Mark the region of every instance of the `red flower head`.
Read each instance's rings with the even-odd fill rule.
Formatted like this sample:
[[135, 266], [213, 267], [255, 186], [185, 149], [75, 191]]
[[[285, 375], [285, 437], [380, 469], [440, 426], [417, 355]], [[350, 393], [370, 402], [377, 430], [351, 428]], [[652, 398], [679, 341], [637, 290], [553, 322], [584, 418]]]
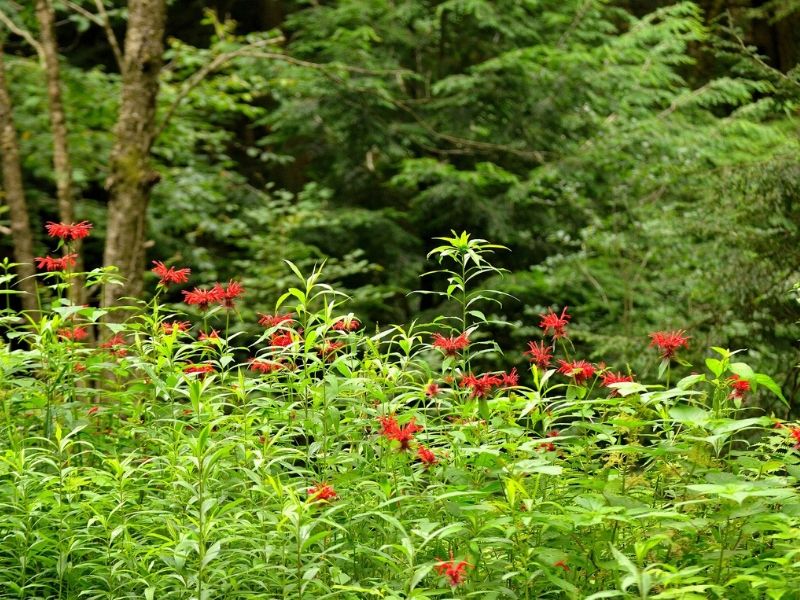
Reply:
[[792, 427], [790, 430], [790, 434], [794, 439], [796, 443], [794, 446], [795, 449], [800, 449], [800, 427]]
[[75, 266], [77, 254], [71, 253], [58, 258], [48, 256], [35, 258], [37, 268], [46, 270], [47, 271], [61, 271], [66, 270], [71, 267]]
[[176, 269], [172, 267], [167, 268], [162, 261], [152, 261], [155, 266], [151, 271], [160, 278], [159, 285], [166, 286], [171, 283], [176, 283], [176, 284], [188, 282], [188, 277], [191, 272], [190, 268], [182, 268]]
[[234, 308], [234, 300], [244, 294], [245, 290], [241, 283], [231, 280], [224, 288], [221, 284], [215, 284], [213, 290], [215, 290], [218, 296], [218, 302], [226, 308]]
[[332, 486], [322, 483], [320, 483], [306, 490], [309, 496], [309, 502], [328, 502], [337, 498], [337, 494]]
[[486, 373], [478, 377], [471, 374], [462, 377], [460, 384], [462, 388], [467, 387], [471, 389], [471, 397], [476, 398], [484, 398], [491, 392], [493, 388], [503, 384], [503, 379], [495, 375]]
[[436, 455], [429, 449], [424, 446], [420, 445], [417, 450], [417, 456], [427, 469], [437, 463]]
[[171, 322], [165, 321], [161, 323], [162, 329], [165, 334], [169, 335], [175, 332], [183, 332], [187, 331], [190, 327], [190, 323], [186, 321], [173, 321]]
[[567, 307], [564, 307], [560, 315], [556, 313], [550, 308], [546, 314], [540, 314], [541, 320], [539, 326], [545, 334], [549, 334], [555, 339], [564, 337], [568, 337], [565, 328], [572, 315], [567, 314]]
[[70, 328], [62, 328], [57, 331], [57, 334], [60, 338], [72, 341], [79, 341], [84, 340], [88, 335], [88, 331], [83, 327], [77, 326]]
[[119, 357], [125, 357], [129, 351], [124, 347], [126, 343], [123, 334], [117, 333], [99, 346], [102, 348], [108, 350], [113, 354]]
[[438, 333], [433, 336], [432, 346], [440, 350], [447, 356], [455, 356], [462, 350], [466, 349], [470, 344], [467, 333], [462, 333], [456, 337], [445, 337]]
[[84, 238], [88, 236], [93, 226], [89, 221], [83, 221], [79, 223], [69, 224], [49, 222], [45, 225], [47, 233], [50, 237], [56, 237], [64, 240], [69, 239], [74, 240]]
[[214, 366], [209, 364], [204, 364], [200, 365], [189, 365], [184, 368], [184, 373], [189, 374], [199, 374], [203, 375], [215, 372]]
[[279, 333], [275, 332], [270, 338], [270, 345], [274, 347], [287, 347], [292, 345], [293, 341], [292, 335], [289, 333]]
[[359, 320], [353, 317], [344, 317], [333, 323], [332, 328], [333, 330], [342, 331], [352, 332], [357, 330], [362, 326]]
[[[553, 442], [545, 442], [541, 447], [546, 451], [555, 451], [556, 447]], [[554, 438], [559, 436], [560, 432], [557, 430], [552, 430], [546, 434], [546, 438]]]
[[735, 374], [729, 379], [732, 389], [730, 396], [732, 398], [738, 398], [740, 399], [744, 397], [745, 393], [749, 392], [751, 388], [749, 381], [741, 378]]
[[393, 416], [388, 417], [378, 417], [382, 427], [381, 435], [390, 440], [398, 441], [400, 444], [400, 450], [408, 450], [411, 442], [415, 433], [423, 430], [423, 427], [416, 425], [414, 417], [405, 425], [401, 427]]
[[184, 296], [184, 302], [188, 305], [195, 305], [203, 311], [207, 310], [210, 304], [223, 301], [224, 297], [224, 290], [218, 284], [209, 290], [196, 288], [190, 291], [185, 290], [181, 291]]
[[518, 385], [519, 381], [519, 378], [516, 367], [515, 369], [514, 367], [510, 373], [504, 373], [501, 375], [502, 379], [502, 387], [514, 387]]
[[290, 313], [286, 314], [279, 314], [273, 315], [258, 313], [260, 316], [258, 323], [267, 328], [275, 327], [287, 322], [293, 321], [293, 314]]
[[343, 342], [331, 340], [326, 340], [319, 348], [319, 352], [323, 357], [328, 358], [330, 357], [344, 346]]
[[567, 376], [573, 377], [575, 384], [580, 385], [584, 383], [588, 379], [594, 375], [595, 371], [595, 367], [590, 363], [584, 360], [569, 362], [563, 360], [559, 360], [559, 367], [558, 372]]
[[[608, 371], [601, 375], [602, 381], [601, 385], [604, 387], [610, 387], [612, 384], [626, 382], [633, 382], [633, 376], [629, 375], [623, 375], [619, 373]], [[612, 388], [611, 397], [618, 396], [618, 390]]]
[[198, 341], [216, 341], [220, 340], [219, 333], [213, 328], [210, 333], [200, 332], [198, 337]]
[[86, 371], [87, 367], [82, 363], [76, 363], [74, 366], [74, 372], [79, 373]]
[[565, 572], [569, 572], [570, 568], [563, 560], [560, 560], [553, 564], [554, 567], [558, 567], [562, 568]]
[[100, 408], [99, 406], [95, 405], [96, 406], [92, 406], [87, 412], [87, 415], [91, 416], [99, 412]]
[[431, 382], [426, 385], [425, 390], [425, 395], [430, 398], [437, 396], [440, 390], [438, 384], [434, 382]]
[[249, 368], [251, 371], [258, 372], [265, 374], [271, 373], [284, 368], [284, 365], [280, 363], [257, 358], [249, 358]]
[[672, 332], [662, 331], [648, 334], [651, 339], [650, 347], [655, 346], [659, 348], [662, 354], [662, 359], [671, 359], [680, 347], [684, 347], [688, 348], [688, 337], [685, 337], [685, 330], [670, 331]]
[[438, 564], [434, 565], [434, 568], [439, 575], [447, 577], [451, 586], [455, 587], [463, 583], [466, 574], [465, 572], [467, 567], [471, 565], [465, 561], [456, 562], [453, 557], [453, 553], [451, 549], [450, 554], [450, 558], [447, 562], [437, 558]]
[[542, 368], [547, 368], [550, 364], [552, 357], [552, 349], [543, 342], [544, 341], [538, 343], [529, 340], [528, 344], [529, 350], [523, 354], [530, 356], [529, 361]]

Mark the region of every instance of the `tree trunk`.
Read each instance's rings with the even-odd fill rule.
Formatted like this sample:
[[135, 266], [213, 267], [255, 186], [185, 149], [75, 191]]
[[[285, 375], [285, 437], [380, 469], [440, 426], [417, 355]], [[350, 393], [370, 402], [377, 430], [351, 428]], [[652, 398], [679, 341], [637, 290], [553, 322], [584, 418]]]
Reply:
[[[68, 144], [68, 133], [64, 106], [62, 98], [60, 71], [54, 21], [54, 11], [51, 0], [36, 0], [36, 13], [40, 28], [40, 39], [45, 69], [53, 143], [53, 158], [59, 218], [62, 223], [74, 223], [74, 201], [71, 163]], [[76, 304], [84, 304], [84, 292], [81, 280], [73, 278], [69, 298]], [[78, 254], [75, 267], [78, 272], [83, 271], [83, 261], [81, 253], [81, 240], [75, 240], [71, 245], [71, 251]], [[65, 252], [69, 251], [65, 245]]]
[[23, 292], [21, 299], [23, 309], [30, 311], [35, 319], [38, 312], [38, 304], [34, 265], [33, 240], [23, 185], [21, 163], [17, 135], [13, 121], [10, 96], [5, 75], [4, 52], [2, 41], [0, 41], [0, 149], [2, 153], [2, 172], [5, 201], [9, 208], [15, 262], [17, 263], [18, 289]]
[[[123, 297], [138, 297], [142, 290], [146, 228], [146, 213], [152, 186], [158, 182], [159, 176], [150, 166], [150, 152], [154, 137], [156, 100], [159, 88], [159, 75], [162, 68], [166, 14], [166, 0], [128, 0], [129, 17], [125, 40], [120, 111], [114, 131], [115, 141], [111, 155], [109, 176], [105, 184], [110, 194], [104, 262], [105, 266], [116, 266], [125, 280], [122, 286], [108, 285], [103, 289], [102, 306], [109, 307], [119, 304]], [[113, 321], [121, 320], [119, 314], [108, 317]]]

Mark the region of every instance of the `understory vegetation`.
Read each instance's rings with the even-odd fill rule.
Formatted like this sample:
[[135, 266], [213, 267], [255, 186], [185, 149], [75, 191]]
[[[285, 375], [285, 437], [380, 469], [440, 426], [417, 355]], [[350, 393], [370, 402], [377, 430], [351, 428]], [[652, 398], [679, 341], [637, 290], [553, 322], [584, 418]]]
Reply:
[[[237, 326], [248, 293], [237, 280], [192, 289], [189, 269], [155, 264], [157, 292], [123, 323], [105, 322], [105, 310], [71, 304], [65, 297], [72, 281], [70, 244], [90, 234], [90, 224], [51, 224], [48, 231], [66, 246], [65, 258], [40, 257], [39, 293], [45, 308], [35, 317], [6, 307], [1, 317], [6, 340], [0, 348], [0, 588], [1, 598], [150, 599], [292, 598], [795, 598], [800, 570], [797, 541], [800, 531], [800, 425], [783, 419], [786, 403], [776, 382], [741, 361], [739, 352], [717, 347], [702, 351], [706, 361], [691, 366], [682, 356], [693, 343], [690, 330], [656, 331], [641, 340], [640, 351], [654, 367], [648, 380], [621, 364], [601, 364], [576, 353], [570, 339], [573, 322], [568, 308], [554, 306], [537, 318], [538, 332], [524, 347], [500, 348], [488, 333], [485, 307], [505, 298], [479, 284], [501, 274], [491, 260], [504, 249], [463, 233], [440, 239], [431, 256], [438, 268], [424, 276], [443, 284], [440, 296], [452, 314], [423, 322], [369, 329], [349, 310], [347, 297], [325, 283], [324, 267], [305, 274], [287, 261], [290, 288], [258, 316], [261, 333], [251, 337]], [[181, 307], [162, 303], [167, 291], [184, 287]], [[525, 369], [485, 370], [485, 365], [522, 361]], [[6, 298], [14, 293], [14, 275], [5, 275]], [[95, 284], [108, 274], [89, 273], [85, 285]]]

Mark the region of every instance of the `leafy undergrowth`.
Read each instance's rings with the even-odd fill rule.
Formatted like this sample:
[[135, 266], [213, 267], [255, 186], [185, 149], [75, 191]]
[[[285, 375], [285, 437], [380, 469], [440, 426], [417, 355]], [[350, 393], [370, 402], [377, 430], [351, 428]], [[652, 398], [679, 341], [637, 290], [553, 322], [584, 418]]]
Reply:
[[[529, 344], [530, 371], [481, 372], [483, 356], [500, 352], [481, 332], [487, 318], [476, 308], [498, 298], [470, 288], [493, 269], [487, 260], [495, 246], [462, 235], [447, 239], [433, 253], [457, 315], [431, 324], [368, 330], [346, 311], [346, 299], [320, 281], [320, 271], [298, 281], [260, 321], [264, 333], [254, 340], [236, 328], [236, 306], [244, 292], [236, 282], [185, 292], [186, 304], [199, 308], [195, 325], [158, 302], [166, 287], [187, 283], [188, 272], [156, 265], [161, 281], [156, 298], [123, 325], [97, 325], [105, 312], [55, 299], [51, 309], [23, 328], [18, 314], [5, 311], [6, 342], [1, 349], [0, 598], [388, 598], [796, 598], [800, 569], [800, 501], [797, 493], [799, 428], [745, 406], [762, 389], [781, 396], [774, 382], [718, 347], [702, 372], [691, 373], [678, 354], [688, 341], [684, 331], [658, 332], [642, 345], [660, 365], [660, 383], [645, 384], [632, 375], [571, 357], [566, 309], [542, 315], [542, 338]], [[68, 260], [52, 265], [42, 259], [56, 297], [75, 279]], [[91, 331], [107, 332], [101, 344], [88, 343]]]

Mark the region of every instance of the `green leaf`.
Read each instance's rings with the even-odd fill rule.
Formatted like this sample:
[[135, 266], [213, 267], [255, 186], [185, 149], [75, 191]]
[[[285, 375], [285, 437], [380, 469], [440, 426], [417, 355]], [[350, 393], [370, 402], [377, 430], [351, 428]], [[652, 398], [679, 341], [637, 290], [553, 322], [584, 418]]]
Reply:
[[724, 369], [723, 362], [720, 360], [712, 358], [707, 358], [705, 361], [706, 365], [713, 374], [718, 378], [722, 373]]
[[741, 378], [749, 381], [755, 378], [755, 373], [750, 366], [745, 363], [740, 362], [736, 362], [729, 365], [730, 371], [737, 375]]
[[788, 402], [785, 398], [780, 388], [769, 375], [760, 373], [756, 373], [753, 379], [757, 384], [762, 385], [772, 392], [785, 404], [787, 408], [791, 408]]

